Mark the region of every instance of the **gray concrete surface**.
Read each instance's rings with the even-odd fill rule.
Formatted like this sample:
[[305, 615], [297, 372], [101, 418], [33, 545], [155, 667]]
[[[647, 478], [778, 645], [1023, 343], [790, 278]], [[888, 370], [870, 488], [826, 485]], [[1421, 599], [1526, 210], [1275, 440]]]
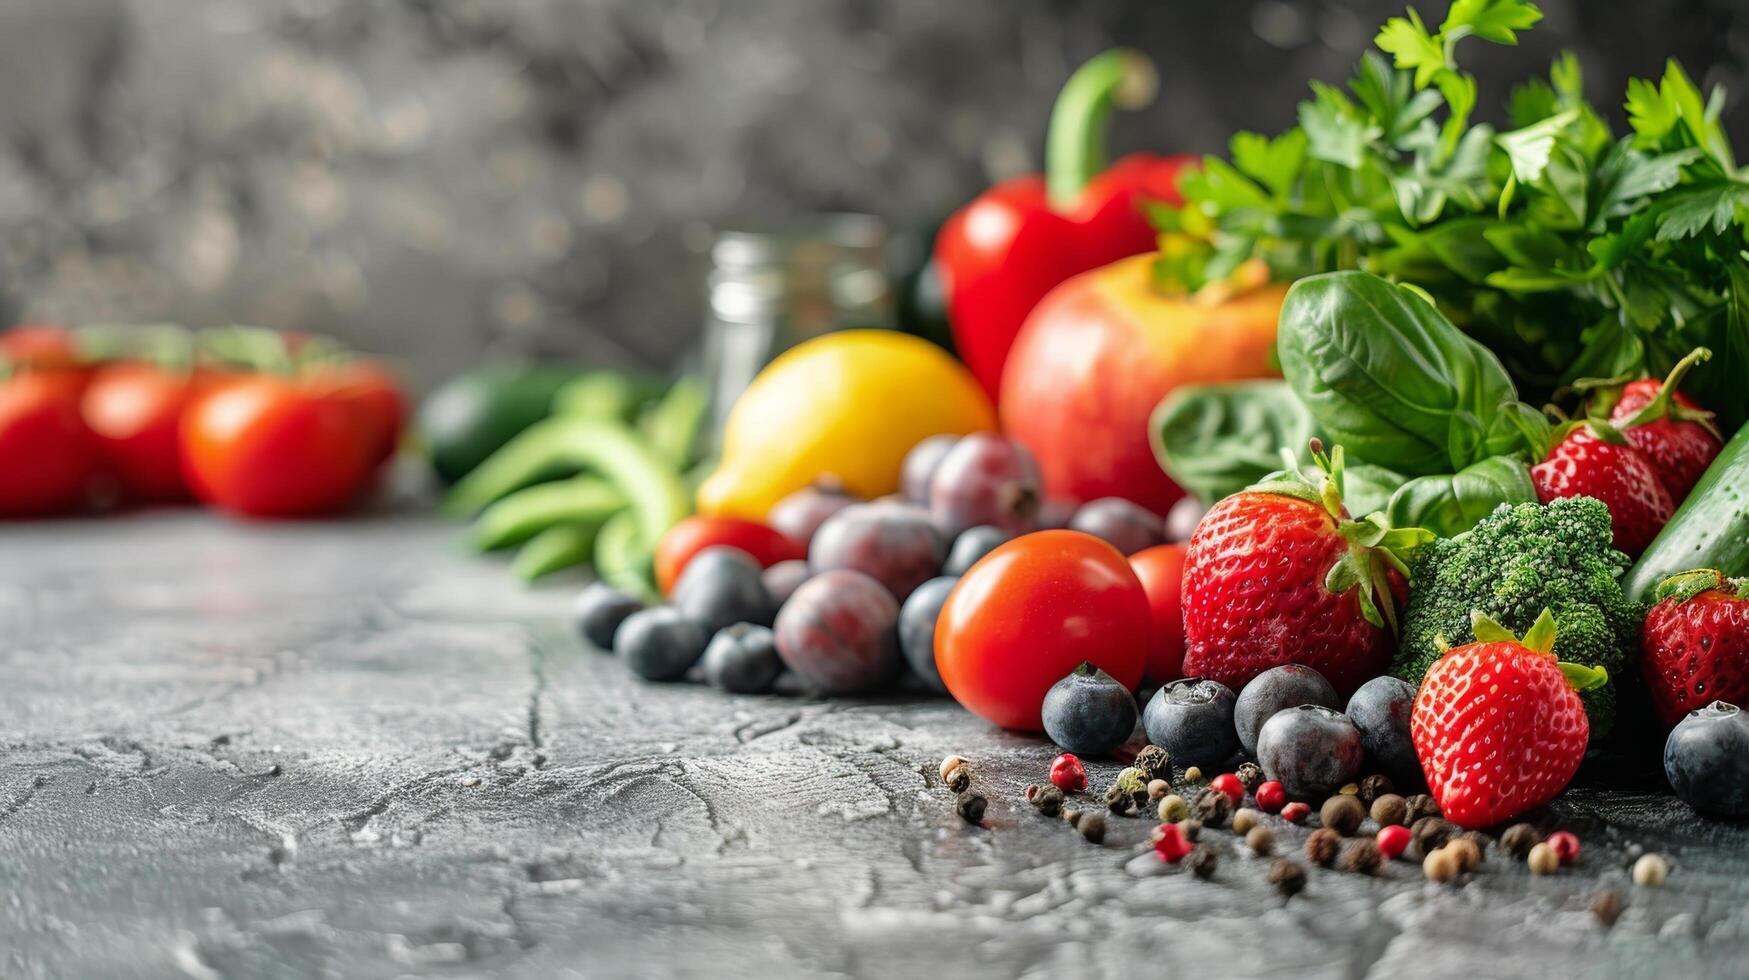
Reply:
[[[378, 516], [339, 523], [244, 526], [193, 513], [0, 527], [0, 976], [7, 977], [892, 977], [1172, 976], [1395, 977], [1742, 976], [1749, 831], [1698, 820], [1666, 793], [1600, 787], [1608, 771], [1559, 800], [1555, 813], [1586, 841], [1580, 868], [1538, 880], [1496, 854], [1460, 888], [1426, 885], [1414, 864], [1396, 862], [1377, 880], [1316, 869], [1305, 894], [1284, 902], [1263, 884], [1265, 862], [1242, 854], [1228, 833], [1207, 833], [1222, 862], [1211, 883], [1162, 867], [1145, 849], [1148, 821], [1116, 818], [1102, 848], [1018, 801], [1054, 752], [1044, 741], [996, 732], [942, 700], [728, 697], [699, 687], [642, 685], [570, 636], [563, 614], [571, 587], [523, 593], [497, 563], [461, 555], [454, 529], [420, 517]], [[969, 755], [992, 805], [984, 827], [965, 827], [931, 774], [947, 752]], [[1675, 871], [1663, 891], [1633, 890], [1624, 869], [1636, 844], [1669, 853]], [[1600, 927], [1586, 908], [1603, 887], [1620, 889], [1627, 909], [1613, 929]], [[1297, 852], [1304, 830], [1281, 828], [1283, 846]], [[1116, 769], [1095, 766], [1096, 786]]]

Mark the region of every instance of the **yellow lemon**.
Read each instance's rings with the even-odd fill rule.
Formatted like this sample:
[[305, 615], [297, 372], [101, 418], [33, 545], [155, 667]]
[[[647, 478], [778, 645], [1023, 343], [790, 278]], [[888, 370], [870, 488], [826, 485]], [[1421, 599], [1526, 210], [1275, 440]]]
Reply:
[[942, 349], [918, 337], [886, 330], [848, 330], [819, 336], [787, 351], [763, 370], [733, 406], [726, 423], [720, 467], [700, 485], [697, 502], [700, 513], [762, 520], [775, 502], [825, 476], [834, 476], [857, 496], [872, 498], [896, 491], [904, 456], [918, 441], [935, 434], [963, 434], [997, 427], [993, 406], [970, 373]]

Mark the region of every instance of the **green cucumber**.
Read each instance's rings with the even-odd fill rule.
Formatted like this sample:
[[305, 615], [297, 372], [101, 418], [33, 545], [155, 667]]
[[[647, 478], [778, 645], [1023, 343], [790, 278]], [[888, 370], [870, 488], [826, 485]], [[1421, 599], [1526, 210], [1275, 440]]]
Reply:
[[1745, 425], [1728, 443], [1660, 533], [1628, 573], [1622, 585], [1631, 599], [1649, 604], [1658, 585], [1667, 578], [1691, 569], [1714, 568], [1728, 577], [1749, 576], [1749, 425]]

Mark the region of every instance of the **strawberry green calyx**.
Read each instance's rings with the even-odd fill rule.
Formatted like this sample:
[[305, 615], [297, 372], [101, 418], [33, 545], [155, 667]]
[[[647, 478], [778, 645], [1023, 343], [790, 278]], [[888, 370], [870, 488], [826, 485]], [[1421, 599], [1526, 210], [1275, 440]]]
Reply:
[[1696, 569], [1674, 575], [1661, 582], [1654, 592], [1653, 599], [1654, 604], [1673, 599], [1678, 604], [1684, 603], [1705, 592], [1717, 590], [1723, 591], [1738, 599], [1749, 600], [1749, 579], [1740, 578], [1732, 579], [1715, 569]]
[[1619, 427], [1625, 429], [1665, 419], [1695, 423], [1704, 426], [1713, 436], [1722, 438], [1712, 412], [1685, 406], [1675, 400], [1681, 383], [1688, 372], [1697, 364], [1710, 360], [1712, 353], [1709, 348], [1701, 347], [1694, 350], [1675, 365], [1662, 383], [1657, 396], [1627, 418], [1618, 423]]
[[1343, 501], [1344, 450], [1338, 445], [1326, 453], [1321, 439], [1310, 440], [1311, 456], [1318, 470], [1313, 474], [1302, 472], [1290, 452], [1283, 451], [1288, 467], [1251, 488], [1252, 492], [1281, 494], [1319, 505], [1336, 521], [1336, 530], [1348, 544], [1348, 551], [1326, 572], [1325, 589], [1337, 595], [1356, 588], [1363, 617], [1373, 626], [1390, 629], [1394, 636], [1398, 629], [1396, 602], [1389, 577], [1392, 570], [1407, 579], [1410, 573], [1405, 559], [1413, 550], [1435, 539], [1433, 533], [1421, 528], [1394, 528], [1383, 512], [1375, 512], [1357, 521], [1349, 516]]
[[[1472, 627], [1478, 643], [1512, 643], [1554, 659], [1553, 649], [1557, 635], [1557, 626], [1552, 611], [1545, 607], [1532, 625], [1521, 637], [1477, 609], [1471, 613]], [[1605, 669], [1557, 660], [1556, 664], [1570, 686], [1579, 693], [1599, 688], [1608, 682], [1609, 675]]]

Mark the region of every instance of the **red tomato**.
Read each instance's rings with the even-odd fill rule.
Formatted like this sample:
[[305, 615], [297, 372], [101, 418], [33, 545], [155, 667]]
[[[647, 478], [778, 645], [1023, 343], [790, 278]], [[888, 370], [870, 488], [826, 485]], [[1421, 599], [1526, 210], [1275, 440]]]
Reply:
[[95, 464], [96, 451], [91, 434], [81, 420], [79, 410], [79, 379], [59, 372], [26, 371], [0, 381], [0, 516], [28, 516], [64, 511], [80, 503]]
[[654, 564], [658, 586], [664, 595], [669, 594], [691, 558], [706, 547], [724, 545], [740, 549], [752, 557], [764, 568], [781, 561], [806, 558], [806, 551], [789, 537], [760, 522], [739, 518], [695, 515], [681, 520], [664, 535], [656, 550]]
[[1185, 550], [1185, 544], [1164, 544], [1145, 549], [1132, 555], [1129, 560], [1146, 593], [1151, 611], [1152, 632], [1145, 674], [1152, 683], [1161, 684], [1183, 677], [1184, 643], [1181, 582]]
[[373, 466], [394, 456], [408, 415], [406, 397], [397, 378], [384, 364], [366, 359], [350, 359], [332, 365], [313, 368], [308, 377], [312, 383], [354, 403], [368, 430], [364, 440]]
[[194, 401], [183, 415], [180, 431], [183, 472], [191, 488], [204, 501], [245, 516], [264, 517], [299, 516], [335, 511], [359, 493], [372, 469], [366, 439], [371, 430], [352, 401], [301, 379], [258, 373], [223, 382]]
[[181, 415], [198, 391], [213, 381], [209, 375], [169, 370], [145, 363], [116, 362], [97, 369], [84, 391], [80, 409], [86, 424], [96, 438], [105, 461], [121, 481], [122, 490], [130, 500], [149, 502], [179, 500], [189, 496], [181, 468], [179, 433]]
[[80, 366], [77, 348], [72, 333], [63, 327], [40, 324], [21, 324], [0, 332], [0, 359], [14, 366], [48, 369], [72, 369]]
[[1122, 554], [1104, 541], [1079, 531], [1049, 530], [1022, 536], [999, 546], [970, 568], [950, 593], [938, 618], [935, 635], [936, 664], [947, 689], [964, 707], [1004, 728], [1041, 731], [1041, 705], [1048, 688], [1084, 662], [1092, 662], [1132, 690], [1140, 681], [1149, 650], [1150, 614], [1146, 592]]

